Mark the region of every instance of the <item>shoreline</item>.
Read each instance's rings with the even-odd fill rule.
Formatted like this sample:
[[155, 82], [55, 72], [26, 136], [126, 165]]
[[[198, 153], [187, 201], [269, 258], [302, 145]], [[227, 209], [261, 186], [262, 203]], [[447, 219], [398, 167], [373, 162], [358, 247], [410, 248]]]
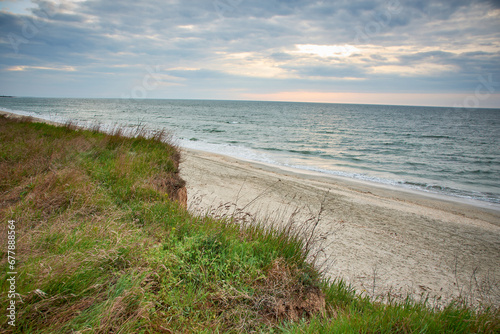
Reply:
[[64, 125], [63, 123], [53, 121], [38, 117], [26, 115], [18, 114], [12, 112], [8, 112], [3, 110], [0, 110], [0, 115], [5, 116], [8, 118], [12, 118], [16, 119], [23, 118], [30, 118], [36, 120], [36, 121], [48, 124], [57, 126]]
[[334, 188], [339, 186], [357, 192], [371, 194], [379, 197], [426, 206], [435, 209], [441, 209], [454, 212], [472, 218], [478, 218], [478, 214], [490, 223], [495, 225], [500, 226], [500, 205], [493, 203], [472, 199], [464, 198], [397, 186], [352, 178], [299, 169], [262, 162], [206, 151], [184, 147], [180, 147], [181, 150], [189, 155], [203, 156], [226, 161], [232, 164], [242, 164], [254, 169], [270, 173], [272, 175], [284, 175], [295, 178], [310, 181], [327, 188], [329, 185]]
[[[180, 167], [181, 175], [187, 182], [189, 210], [200, 214], [227, 215], [240, 210], [268, 223], [280, 224], [293, 218], [297, 227], [320, 214], [320, 221], [315, 232], [322, 241], [314, 251], [318, 256], [318, 263], [327, 263], [323, 269], [326, 276], [343, 279], [358, 291], [374, 298], [388, 297], [404, 299], [407, 294], [417, 298], [428, 296], [440, 306], [460, 297], [472, 304], [485, 304], [500, 306], [500, 212], [494, 204], [476, 205], [474, 201], [431, 194], [358, 180], [295, 170], [192, 149], [180, 148], [182, 155]], [[26, 117], [21, 115], [0, 111], [9, 117]], [[42, 122], [58, 125], [57, 123], [33, 117]]]

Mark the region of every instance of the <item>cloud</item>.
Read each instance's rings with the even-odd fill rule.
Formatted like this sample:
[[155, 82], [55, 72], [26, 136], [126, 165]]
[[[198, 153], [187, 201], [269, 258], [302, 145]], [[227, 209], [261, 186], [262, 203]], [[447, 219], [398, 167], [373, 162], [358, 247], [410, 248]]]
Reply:
[[298, 50], [296, 53], [302, 53], [316, 55], [323, 58], [330, 57], [347, 57], [354, 53], [359, 52], [357, 48], [351, 45], [324, 45], [298, 44], [296, 46]]
[[[38, 95], [35, 77], [51, 80], [50, 87], [58, 87], [53, 95], [80, 92], [97, 93], [90, 83], [92, 78], [113, 87], [99, 90], [120, 96], [120, 90], [130, 90], [144, 76], [146, 66], [160, 66], [166, 89], [161, 86], [150, 96], [161, 97], [190, 96], [194, 97], [243, 98], [268, 90], [290, 92], [302, 90], [322, 92], [345, 90], [368, 93], [383, 93], [416, 91], [448, 94], [474, 91], [479, 75], [491, 73], [496, 80], [500, 81], [500, 6], [498, 1], [474, 0], [404, 2], [399, 0], [352, 1], [260, 0], [169, 1], [151, 0], [137, 2], [130, 0], [57, 1], [34, 0], [26, 11], [7, 10], [12, 1], [5, 1], [0, 12], [0, 65], [1, 77], [0, 88], [10, 95]], [[46, 69], [70, 69], [74, 71], [51, 71]]]
[[73, 72], [77, 70], [73, 67], [69, 66], [59, 67], [51, 67], [31, 66], [14, 66], [6, 68], [5, 67], [5, 71], [20, 71], [39, 70], [60, 71]]

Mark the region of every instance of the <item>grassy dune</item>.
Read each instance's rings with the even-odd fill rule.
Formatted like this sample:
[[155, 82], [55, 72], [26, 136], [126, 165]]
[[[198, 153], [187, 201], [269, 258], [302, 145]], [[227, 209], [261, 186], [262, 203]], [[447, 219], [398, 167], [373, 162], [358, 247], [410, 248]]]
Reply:
[[[330, 282], [322, 279], [317, 269], [306, 261], [311, 248], [304, 230], [267, 228], [257, 224], [239, 224], [237, 217], [221, 219], [193, 216], [176, 201], [178, 192], [185, 184], [178, 176], [179, 154], [175, 147], [165, 142], [164, 133], [156, 133], [150, 139], [140, 129], [130, 138], [123, 136], [118, 129], [109, 135], [97, 130], [79, 130], [70, 125], [60, 127], [0, 117], [0, 199], [1, 309], [0, 332], [5, 333], [211, 333], [218, 332], [241, 333], [490, 333], [500, 332], [499, 311], [485, 308], [475, 310], [455, 303], [440, 311], [409, 299], [404, 303], [378, 303], [357, 294], [341, 281]], [[7, 254], [9, 220], [14, 220], [16, 228], [16, 290], [19, 294], [16, 305], [16, 327], [10, 325], [6, 316], [9, 266]]]

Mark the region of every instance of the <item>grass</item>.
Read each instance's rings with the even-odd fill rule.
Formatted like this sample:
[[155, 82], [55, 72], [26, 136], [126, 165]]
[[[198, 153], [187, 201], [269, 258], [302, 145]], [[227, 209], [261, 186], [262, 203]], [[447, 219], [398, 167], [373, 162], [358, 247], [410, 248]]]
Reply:
[[16, 289], [18, 293], [15, 328], [1, 315], [1, 333], [366, 333], [500, 333], [499, 310], [490, 308], [472, 309], [456, 302], [440, 310], [413, 301], [380, 303], [359, 295], [341, 280], [324, 280], [314, 265], [307, 262], [313, 229], [270, 228], [256, 222], [240, 224], [237, 217], [216, 218], [192, 215], [176, 201], [185, 182], [178, 177], [179, 153], [175, 147], [165, 142], [165, 133], [157, 132], [152, 137], [140, 128], [127, 139], [118, 127], [110, 134], [100, 133], [97, 127], [91, 130], [76, 129], [69, 124], [61, 127], [0, 117], [0, 221], [1, 287], [0, 308], [5, 311], [8, 305], [7, 221], [16, 220]]

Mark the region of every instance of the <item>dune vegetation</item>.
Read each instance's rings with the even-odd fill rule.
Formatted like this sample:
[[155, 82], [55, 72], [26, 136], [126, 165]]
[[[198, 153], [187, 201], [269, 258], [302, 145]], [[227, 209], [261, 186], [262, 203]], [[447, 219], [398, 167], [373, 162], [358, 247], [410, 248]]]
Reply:
[[[242, 224], [236, 216], [220, 218], [192, 215], [185, 207], [185, 181], [179, 177], [179, 151], [163, 131], [150, 132], [140, 127], [125, 136], [120, 127], [104, 134], [98, 127], [84, 130], [71, 125], [55, 126], [24, 119], [12, 119], [1, 116], [0, 122], [0, 248], [2, 273], [0, 306], [3, 311], [0, 332], [6, 333], [361, 333], [500, 333], [500, 314], [498, 310], [486, 307], [471, 308], [458, 301], [438, 310], [423, 302], [416, 302], [409, 298], [403, 302], [373, 300], [355, 291], [340, 280], [325, 279], [311, 260], [311, 229], [268, 227], [257, 222]], [[15, 327], [8, 317], [10, 278], [15, 269]], [[8, 258], [8, 232], [15, 225], [15, 267]]]

